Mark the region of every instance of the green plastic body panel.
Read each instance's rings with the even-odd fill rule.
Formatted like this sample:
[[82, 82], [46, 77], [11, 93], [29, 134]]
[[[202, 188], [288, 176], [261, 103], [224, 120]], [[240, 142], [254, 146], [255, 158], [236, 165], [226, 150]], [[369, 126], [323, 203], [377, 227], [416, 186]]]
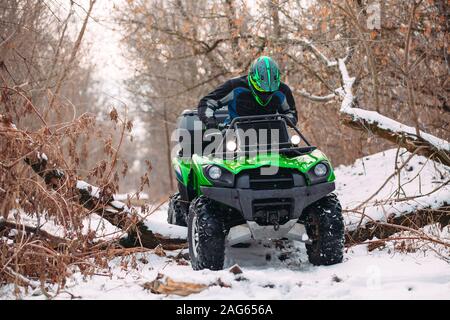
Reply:
[[178, 180], [185, 186], [193, 186], [196, 191], [197, 195], [201, 195], [200, 186], [212, 186], [212, 183], [204, 176], [203, 168], [208, 165], [217, 165], [227, 170], [236, 175], [245, 170], [254, 169], [265, 166], [273, 166], [283, 168], [296, 169], [304, 174], [311, 170], [317, 164], [324, 161], [330, 163], [330, 171], [328, 177], [328, 182], [335, 182], [335, 175], [331, 163], [324, 153], [317, 149], [309, 154], [291, 158], [276, 153], [268, 154], [260, 154], [253, 157], [240, 157], [232, 160], [215, 158], [212, 156], [201, 156], [194, 154], [191, 159], [185, 159], [173, 158], [173, 164]]

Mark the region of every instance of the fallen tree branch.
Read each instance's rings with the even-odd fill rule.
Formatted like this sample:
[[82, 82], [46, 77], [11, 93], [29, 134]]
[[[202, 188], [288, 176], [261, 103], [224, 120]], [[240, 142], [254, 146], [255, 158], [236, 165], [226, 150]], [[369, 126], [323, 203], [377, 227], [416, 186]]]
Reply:
[[406, 196], [402, 198], [396, 199], [395, 198], [395, 202], [400, 202], [418, 199], [419, 198], [426, 197], [440, 190], [450, 184], [450, 180], [447, 180], [447, 181], [443, 183], [429, 192], [416, 196]]
[[24, 232], [28, 235], [35, 235], [40, 238], [47, 240], [51, 247], [56, 248], [61, 247], [59, 246], [68, 244], [68, 240], [53, 235], [47, 232], [36, 227], [20, 224], [9, 221], [2, 218], [0, 221], [0, 232], [5, 231], [12, 230], [16, 230], [19, 232]]
[[[369, 132], [373, 134], [400, 146], [411, 152], [421, 148], [420, 152], [418, 154], [450, 166], [450, 149], [447, 141], [437, 144], [433, 143], [423, 137], [429, 136], [434, 137], [421, 131], [421, 135], [420, 137], [410, 131], [414, 128], [405, 126], [389, 118], [382, 116], [376, 112], [356, 108], [352, 108], [352, 110], [347, 110], [341, 111], [341, 120], [343, 124], [353, 129]], [[383, 126], [388, 122], [393, 123], [395, 127], [403, 127], [403, 130], [397, 130]]]
[[5, 270], [9, 275], [17, 281], [19, 281], [22, 285], [29, 286], [34, 289], [35, 289], [41, 286], [41, 284], [40, 282], [29, 279], [21, 274], [16, 272], [12, 269], [10, 267], [6, 267]]
[[439, 223], [442, 228], [450, 224], [450, 208], [449, 203], [437, 209], [425, 208], [411, 213], [389, 218], [387, 221], [375, 221], [363, 213], [358, 211], [350, 210], [347, 212], [352, 212], [360, 214], [371, 220], [355, 230], [346, 232], [346, 245], [349, 246], [355, 245], [374, 238], [381, 239], [385, 239], [400, 231], [410, 230], [418, 229], [434, 223]]

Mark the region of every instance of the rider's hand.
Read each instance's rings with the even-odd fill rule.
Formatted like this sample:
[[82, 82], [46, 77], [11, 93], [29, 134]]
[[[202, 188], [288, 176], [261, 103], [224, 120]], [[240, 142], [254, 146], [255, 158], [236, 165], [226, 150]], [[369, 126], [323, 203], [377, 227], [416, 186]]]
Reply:
[[296, 125], [297, 124], [297, 120], [295, 116], [291, 113], [288, 113], [284, 115], [291, 121], [293, 125]]
[[218, 129], [222, 131], [227, 128], [228, 124], [224, 123], [219, 123], [218, 125]]
[[219, 101], [210, 99], [210, 100], [207, 101], [207, 106], [211, 109], [215, 111], [216, 110], [220, 109], [222, 106], [222, 104], [220, 100]]

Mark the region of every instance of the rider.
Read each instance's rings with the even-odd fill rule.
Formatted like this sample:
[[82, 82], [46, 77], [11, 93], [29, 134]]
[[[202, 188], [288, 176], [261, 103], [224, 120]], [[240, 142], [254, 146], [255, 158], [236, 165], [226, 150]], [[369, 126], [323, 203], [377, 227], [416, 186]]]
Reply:
[[208, 128], [216, 128], [218, 124], [215, 118], [212, 114], [208, 114], [207, 109], [210, 108], [217, 109], [223, 106], [228, 106], [228, 112], [229, 116], [226, 122], [230, 121], [237, 116], [245, 116], [274, 114], [278, 113], [287, 115], [295, 125], [298, 120], [295, 102], [290, 88], [284, 83], [280, 81], [280, 71], [278, 65], [272, 58], [265, 56], [261, 56], [252, 63], [248, 74], [237, 78], [230, 79], [200, 100], [198, 107], [198, 113], [200, 118]]

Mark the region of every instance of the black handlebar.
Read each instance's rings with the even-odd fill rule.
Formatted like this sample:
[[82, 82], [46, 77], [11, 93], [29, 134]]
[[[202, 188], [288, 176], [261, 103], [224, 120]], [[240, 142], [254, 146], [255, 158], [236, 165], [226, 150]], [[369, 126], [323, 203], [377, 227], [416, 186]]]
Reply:
[[237, 130], [236, 124], [249, 122], [253, 123], [258, 122], [263, 122], [271, 120], [284, 120], [288, 126], [295, 130], [298, 135], [303, 139], [308, 146], [312, 146], [299, 130], [289, 117], [283, 114], [271, 114], [267, 115], [245, 116], [236, 117], [232, 120], [229, 126], [229, 129], [233, 128], [233, 129]]

